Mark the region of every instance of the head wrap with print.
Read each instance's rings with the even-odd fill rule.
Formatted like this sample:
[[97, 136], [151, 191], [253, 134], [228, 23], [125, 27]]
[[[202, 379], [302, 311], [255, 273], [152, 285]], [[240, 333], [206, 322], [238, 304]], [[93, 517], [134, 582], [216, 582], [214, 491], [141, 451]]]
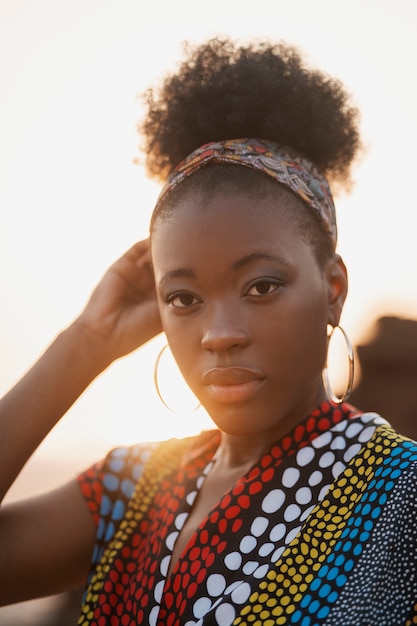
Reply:
[[210, 162], [239, 164], [265, 173], [291, 190], [313, 210], [319, 218], [325, 230], [332, 240], [335, 249], [337, 240], [337, 230], [335, 208], [329, 185], [326, 179], [311, 161], [301, 156], [290, 148], [269, 141], [256, 139], [235, 139], [208, 143], [195, 150], [180, 163], [172, 172], [168, 178], [157, 200], [156, 209], [163, 198], [173, 189], [186, 178]]

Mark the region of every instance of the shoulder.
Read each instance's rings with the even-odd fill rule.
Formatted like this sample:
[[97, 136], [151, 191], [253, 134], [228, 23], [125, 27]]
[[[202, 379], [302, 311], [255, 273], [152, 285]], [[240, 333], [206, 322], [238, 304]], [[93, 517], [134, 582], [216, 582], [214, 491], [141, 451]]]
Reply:
[[184, 457], [188, 461], [201, 452], [201, 448], [218, 438], [217, 431], [207, 431], [199, 435], [182, 438], [173, 438], [165, 441], [141, 443], [129, 446], [118, 446], [109, 451], [105, 458], [91, 466], [77, 477], [85, 497], [89, 499], [101, 500], [104, 493], [108, 498], [129, 500], [133, 493], [136, 484], [143, 475], [146, 467], [148, 472], [157, 472], [157, 468], [169, 464], [179, 464]]

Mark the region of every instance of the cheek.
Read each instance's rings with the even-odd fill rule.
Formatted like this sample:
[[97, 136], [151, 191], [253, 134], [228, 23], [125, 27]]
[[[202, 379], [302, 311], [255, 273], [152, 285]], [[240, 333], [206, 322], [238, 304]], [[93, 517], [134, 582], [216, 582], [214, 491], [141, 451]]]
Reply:
[[180, 370], [184, 377], [188, 381], [190, 374], [195, 368], [196, 357], [195, 353], [196, 347], [198, 350], [198, 340], [194, 338], [189, 326], [185, 320], [176, 320], [173, 322], [171, 316], [166, 313], [166, 306], [165, 308], [165, 315], [161, 314], [162, 325], [168, 341], [173, 356]]
[[325, 362], [327, 346], [327, 309], [324, 299], [315, 296], [298, 303], [289, 310], [278, 311], [275, 319], [263, 328], [265, 349], [273, 354], [272, 358], [291, 369], [293, 373], [309, 371], [321, 371]]

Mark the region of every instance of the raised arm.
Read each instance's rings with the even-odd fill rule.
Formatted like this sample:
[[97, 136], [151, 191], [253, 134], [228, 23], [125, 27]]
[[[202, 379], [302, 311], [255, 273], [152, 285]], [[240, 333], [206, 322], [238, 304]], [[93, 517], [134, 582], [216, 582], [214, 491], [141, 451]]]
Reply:
[[[34, 365], [0, 401], [0, 494], [2, 499], [28, 459], [47, 434], [95, 378], [115, 360], [139, 347], [161, 331], [147, 240], [136, 244], [113, 265], [108, 270], [96, 288], [82, 313], [56, 337]], [[53, 578], [53, 570], [57, 567], [63, 568], [66, 559], [73, 559], [73, 569], [77, 569], [80, 556], [93, 538], [87, 509], [74, 484], [45, 497], [33, 499], [27, 503], [5, 506], [0, 512], [0, 579], [2, 588], [6, 578], [14, 572], [25, 585], [24, 569], [28, 571], [27, 585], [36, 580], [36, 560], [40, 557], [39, 546], [43, 545], [44, 562], [51, 562], [45, 578]], [[47, 579], [35, 593], [23, 592], [20, 597], [11, 597], [11, 601], [54, 591]], [[61, 541], [65, 535], [80, 545], [63, 550]], [[64, 584], [74, 584], [81, 574], [75, 570]], [[84, 524], [86, 528], [86, 536], [82, 536]], [[60, 529], [55, 528], [59, 520]], [[80, 569], [85, 570], [85, 562]]]

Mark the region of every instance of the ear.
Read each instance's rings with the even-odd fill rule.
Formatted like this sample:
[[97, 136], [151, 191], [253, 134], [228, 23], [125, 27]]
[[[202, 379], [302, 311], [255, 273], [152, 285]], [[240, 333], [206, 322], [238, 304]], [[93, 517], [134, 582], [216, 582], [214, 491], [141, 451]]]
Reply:
[[339, 255], [335, 254], [329, 262], [327, 263], [325, 271], [328, 284], [328, 323], [335, 327], [339, 322], [343, 307], [348, 291], [348, 279], [346, 267], [342, 259]]

